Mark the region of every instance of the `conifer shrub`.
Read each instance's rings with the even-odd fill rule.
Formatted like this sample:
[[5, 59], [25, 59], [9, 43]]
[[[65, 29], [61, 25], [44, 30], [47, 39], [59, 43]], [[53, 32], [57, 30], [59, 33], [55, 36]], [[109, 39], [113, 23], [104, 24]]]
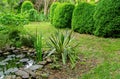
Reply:
[[34, 8], [34, 7], [31, 1], [24, 1], [22, 4], [21, 8], [21, 12], [24, 13], [25, 11], [29, 11], [29, 10]]
[[73, 30], [78, 32], [81, 33], [93, 34], [94, 24], [93, 16], [95, 9], [95, 5], [94, 5], [87, 3], [81, 3], [77, 5], [74, 10], [72, 20], [72, 28]]
[[98, 4], [96, 8], [95, 14], [94, 15], [95, 25], [95, 29], [94, 33], [96, 36], [107, 37], [120, 37], [120, 0], [101, 0]]
[[38, 15], [37, 10], [33, 9], [32, 9], [30, 10], [29, 11], [29, 15], [28, 13], [29, 19], [29, 21], [37, 21], [38, 17]]
[[50, 21], [52, 25], [53, 23], [54, 12], [56, 8], [60, 3], [56, 2], [52, 3], [52, 5], [50, 7]]
[[71, 25], [72, 15], [74, 9], [74, 5], [70, 3], [63, 3], [59, 5], [58, 5], [55, 10], [54, 13], [53, 21], [53, 25], [58, 28], [64, 28], [69, 27], [70, 29]]

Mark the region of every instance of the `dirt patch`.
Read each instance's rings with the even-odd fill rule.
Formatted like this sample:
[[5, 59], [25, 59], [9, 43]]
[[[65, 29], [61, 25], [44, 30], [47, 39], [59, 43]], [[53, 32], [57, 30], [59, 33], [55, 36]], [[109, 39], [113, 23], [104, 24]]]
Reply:
[[60, 61], [59, 63], [61, 67], [59, 68], [61, 69], [53, 69], [51, 68], [51, 64], [46, 65], [45, 68], [40, 71], [40, 73], [49, 73], [49, 75], [48, 79], [78, 79], [78, 77], [82, 77], [81, 76], [89, 71], [97, 65], [98, 60], [94, 58], [89, 59], [82, 57], [78, 60], [78, 61], [75, 68], [73, 69], [71, 69], [70, 64], [69, 62], [67, 65], [62, 65], [62, 64]]

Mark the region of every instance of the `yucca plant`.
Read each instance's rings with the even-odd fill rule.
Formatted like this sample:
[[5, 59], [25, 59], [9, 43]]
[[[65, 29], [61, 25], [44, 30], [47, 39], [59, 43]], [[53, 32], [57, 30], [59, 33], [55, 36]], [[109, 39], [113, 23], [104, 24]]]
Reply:
[[49, 46], [50, 46], [52, 50], [49, 54], [48, 56], [51, 56], [49, 55], [53, 54], [60, 58], [61, 59], [62, 57], [62, 61], [65, 66], [67, 60], [70, 60], [72, 68], [76, 66], [75, 65], [77, 57], [75, 50], [75, 47], [78, 45], [72, 46], [71, 44], [73, 39], [72, 36], [72, 31], [68, 32], [67, 30], [66, 33], [63, 33], [59, 31], [57, 31], [53, 34], [50, 35], [52, 36], [48, 39], [50, 39]]

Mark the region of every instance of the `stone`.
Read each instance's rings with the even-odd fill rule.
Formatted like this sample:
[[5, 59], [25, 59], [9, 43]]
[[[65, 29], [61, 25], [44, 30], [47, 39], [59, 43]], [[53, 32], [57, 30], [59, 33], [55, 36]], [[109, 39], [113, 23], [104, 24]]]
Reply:
[[25, 65], [25, 69], [29, 68], [30, 67], [34, 64], [34, 61], [32, 60], [28, 61], [27, 60], [27, 65]]
[[14, 53], [13, 55], [8, 55], [7, 58], [14, 58], [15, 57]]
[[26, 56], [23, 54], [19, 54], [21, 55], [17, 55], [16, 58], [22, 58]]
[[52, 60], [49, 58], [46, 59], [47, 63], [52, 63]]
[[11, 58], [7, 58], [3, 60], [3, 62], [7, 62], [13, 59]]
[[21, 59], [20, 62], [28, 62], [30, 60], [27, 58], [23, 58], [25, 59]]
[[36, 52], [32, 49], [29, 49], [28, 52], [32, 53]]
[[3, 78], [6, 79], [12, 79], [12, 76], [11, 75], [7, 75]]
[[46, 65], [47, 63], [47, 61], [41, 61], [37, 63], [41, 65]]
[[29, 74], [26, 72], [22, 70], [17, 70], [19, 71], [15, 72], [15, 74], [22, 77], [23, 78], [29, 78]]
[[6, 51], [13, 52], [11, 51], [15, 50], [15, 47], [8, 47], [7, 46]]
[[4, 53], [2, 52], [4, 51], [0, 50], [0, 54]]
[[4, 79], [4, 75], [0, 75], [0, 79]]
[[29, 68], [29, 69], [34, 71], [35, 70], [44, 68], [43, 67], [43, 65], [34, 65], [30, 67]]
[[[4, 74], [2, 70], [0, 73], [0, 77], [3, 76]], [[0, 79], [1, 79], [2, 78], [0, 78]]]
[[19, 70], [17, 69], [19, 68], [12, 68], [8, 69], [6, 72], [5, 70], [5, 74], [13, 73]]
[[15, 47], [12, 47], [9, 49], [14, 50], [15, 50]]
[[13, 50], [13, 54], [14, 52], [15, 54], [20, 52], [18, 51], [20, 50]]
[[33, 78], [36, 78], [36, 73], [29, 69], [25, 69], [27, 70], [23, 70], [30, 74]]
[[26, 50], [24, 50], [21, 52], [27, 54], [29, 52]]
[[10, 53], [11, 52], [6, 52], [2, 54], [6, 56], [9, 55]]
[[16, 75], [11, 75], [12, 79], [16, 79]]
[[1, 63], [0, 61], [0, 65], [4, 66], [9, 63], [3, 61]]
[[16, 77], [16, 79], [23, 79], [20, 77]]

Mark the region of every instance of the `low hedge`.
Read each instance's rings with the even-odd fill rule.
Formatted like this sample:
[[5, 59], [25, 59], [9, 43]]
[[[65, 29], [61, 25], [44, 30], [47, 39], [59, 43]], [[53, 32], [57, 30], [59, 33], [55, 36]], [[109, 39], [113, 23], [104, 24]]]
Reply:
[[69, 27], [70, 29], [71, 25], [72, 15], [74, 9], [74, 5], [70, 3], [64, 3], [60, 4], [56, 7], [53, 18], [53, 25], [58, 28], [64, 28]]
[[73, 30], [78, 32], [81, 33], [93, 34], [94, 26], [94, 24], [93, 15], [95, 11], [95, 5], [94, 5], [87, 3], [81, 3], [77, 5], [74, 10], [72, 20], [72, 28]]

